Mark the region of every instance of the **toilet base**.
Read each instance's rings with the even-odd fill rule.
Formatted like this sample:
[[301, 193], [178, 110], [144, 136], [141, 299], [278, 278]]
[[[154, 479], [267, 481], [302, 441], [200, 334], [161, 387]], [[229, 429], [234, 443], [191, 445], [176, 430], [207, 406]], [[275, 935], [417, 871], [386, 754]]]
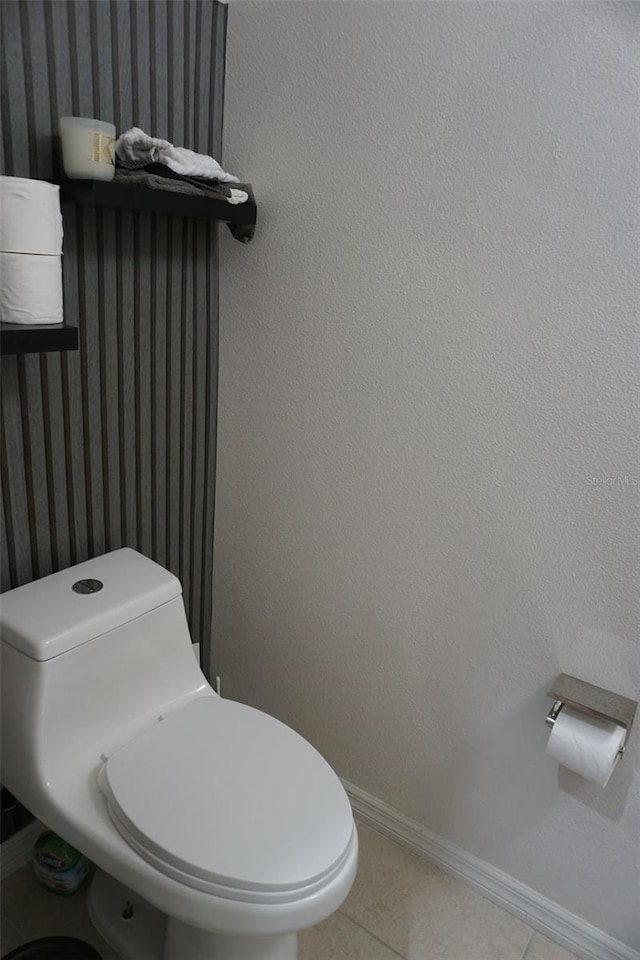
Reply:
[[98, 931], [123, 960], [297, 960], [297, 935], [293, 933], [271, 936], [232, 936], [201, 930], [169, 917], [149, 904], [141, 897], [102, 871], [97, 869], [88, 894], [88, 908], [91, 921]]
[[123, 960], [158, 960], [163, 957], [167, 920], [166, 915], [149, 904], [141, 897], [98, 868], [91, 882], [87, 902], [90, 919], [97, 930]]
[[187, 926], [169, 917], [167, 924], [167, 932], [163, 960], [242, 960], [297, 960], [297, 935], [293, 932], [286, 935], [256, 936], [225, 935], [201, 930]]

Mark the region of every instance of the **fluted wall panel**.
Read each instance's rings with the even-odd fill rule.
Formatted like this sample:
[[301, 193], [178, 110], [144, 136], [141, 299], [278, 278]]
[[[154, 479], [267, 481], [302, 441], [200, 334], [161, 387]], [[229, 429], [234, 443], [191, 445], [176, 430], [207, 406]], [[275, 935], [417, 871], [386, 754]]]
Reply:
[[[211, 600], [217, 374], [217, 229], [209, 222], [63, 204], [65, 319], [79, 327], [79, 352], [2, 357], [2, 424], [1, 461], [3, 535], [0, 556], [3, 590], [120, 546], [134, 546], [174, 572], [181, 579], [194, 640], [209, 641]], [[57, 180], [61, 171], [57, 136], [58, 118], [68, 114], [114, 121], [119, 132], [133, 125], [201, 152], [220, 156], [226, 7], [210, 0], [113, 2], [12, 0], [1, 4], [1, 51], [2, 171], [8, 175]]]

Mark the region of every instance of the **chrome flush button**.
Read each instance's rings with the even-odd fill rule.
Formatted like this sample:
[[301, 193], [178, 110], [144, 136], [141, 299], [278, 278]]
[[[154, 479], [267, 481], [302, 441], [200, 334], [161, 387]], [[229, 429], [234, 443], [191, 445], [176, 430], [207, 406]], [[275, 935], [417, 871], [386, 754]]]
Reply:
[[99, 592], [103, 587], [103, 583], [96, 579], [87, 578], [80, 580], [73, 584], [72, 589], [75, 592], [79, 594], [93, 594]]

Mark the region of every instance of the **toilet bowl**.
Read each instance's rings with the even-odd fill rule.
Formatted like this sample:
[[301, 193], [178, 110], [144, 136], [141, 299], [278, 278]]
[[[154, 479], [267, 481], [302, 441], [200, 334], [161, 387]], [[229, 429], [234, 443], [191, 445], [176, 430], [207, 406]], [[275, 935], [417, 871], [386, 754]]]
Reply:
[[[2, 654], [2, 783], [41, 820], [99, 865], [89, 902], [94, 923], [126, 960], [216, 960], [296, 960], [296, 932], [323, 920], [342, 904], [356, 875], [358, 843], [350, 805], [340, 781], [318, 752], [288, 726], [254, 708], [219, 697], [210, 687], [193, 657], [179, 582], [168, 571], [126, 547], [5, 593], [0, 600], [0, 634]], [[136, 905], [122, 911], [119, 903]]]

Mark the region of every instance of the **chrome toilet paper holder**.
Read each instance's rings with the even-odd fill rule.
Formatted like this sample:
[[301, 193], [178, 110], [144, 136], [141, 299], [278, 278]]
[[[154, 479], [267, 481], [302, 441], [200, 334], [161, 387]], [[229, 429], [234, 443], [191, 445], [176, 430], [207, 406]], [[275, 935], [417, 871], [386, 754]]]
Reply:
[[625, 728], [625, 738], [618, 752], [622, 755], [628, 741], [638, 705], [636, 701], [561, 672], [555, 680], [546, 695], [556, 700], [544, 721], [549, 727], [553, 726], [563, 706], [567, 705], [590, 716], [611, 721]]

